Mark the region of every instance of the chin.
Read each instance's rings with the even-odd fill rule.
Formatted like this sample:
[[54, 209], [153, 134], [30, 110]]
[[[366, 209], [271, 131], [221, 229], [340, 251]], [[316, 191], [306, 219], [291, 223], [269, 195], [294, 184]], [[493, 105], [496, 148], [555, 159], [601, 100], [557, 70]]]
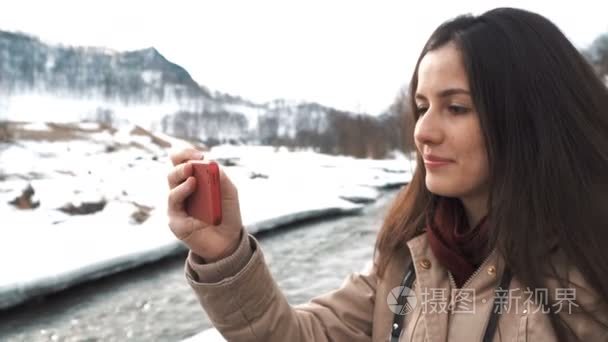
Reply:
[[449, 197], [458, 197], [462, 193], [462, 189], [458, 189], [460, 188], [451, 182], [440, 181], [431, 179], [429, 179], [427, 175], [426, 186], [428, 190], [432, 193], [440, 196]]

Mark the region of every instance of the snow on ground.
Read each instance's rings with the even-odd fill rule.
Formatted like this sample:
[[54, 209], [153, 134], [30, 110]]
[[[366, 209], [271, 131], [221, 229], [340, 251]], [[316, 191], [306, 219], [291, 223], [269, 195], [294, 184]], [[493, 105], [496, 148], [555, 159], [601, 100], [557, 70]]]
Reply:
[[[22, 125], [22, 138], [10, 143], [0, 143], [0, 214], [3, 224], [0, 231], [0, 308], [14, 306], [32, 297], [57, 291], [82, 282], [146, 263], [183, 250], [184, 246], [174, 237], [167, 226], [166, 201], [168, 190], [166, 176], [171, 167], [168, 155], [170, 150], [188, 145], [185, 141], [127, 126], [115, 131], [93, 124], [80, 124], [68, 132], [38, 123]], [[244, 224], [251, 233], [279, 227], [299, 220], [327, 215], [357, 213], [363, 203], [373, 201], [379, 196], [378, 189], [405, 184], [411, 177], [411, 165], [407, 159], [374, 161], [323, 155], [309, 151], [294, 152], [263, 146], [218, 146], [207, 153], [206, 159], [215, 159], [227, 166], [222, 167], [238, 188]], [[28, 200], [14, 202], [24, 191], [29, 185], [34, 193]]]

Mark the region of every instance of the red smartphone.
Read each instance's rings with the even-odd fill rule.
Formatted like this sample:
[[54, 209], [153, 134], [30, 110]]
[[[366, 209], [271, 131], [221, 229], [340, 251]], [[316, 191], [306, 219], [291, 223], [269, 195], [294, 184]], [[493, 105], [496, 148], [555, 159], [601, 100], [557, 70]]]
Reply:
[[211, 225], [217, 225], [221, 224], [222, 218], [221, 195], [219, 173], [219, 167], [217, 163], [212, 161], [194, 160], [187, 161], [192, 164], [193, 170], [193, 175], [197, 181], [196, 189], [186, 200], [186, 212], [191, 216]]

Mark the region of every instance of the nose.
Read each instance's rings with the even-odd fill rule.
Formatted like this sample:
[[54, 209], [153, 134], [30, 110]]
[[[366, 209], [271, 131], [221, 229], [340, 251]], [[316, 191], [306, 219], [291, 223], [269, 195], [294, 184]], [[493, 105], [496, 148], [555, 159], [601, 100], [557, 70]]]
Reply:
[[416, 123], [414, 133], [414, 137], [416, 144], [420, 147], [424, 145], [437, 145], [441, 143], [443, 139], [444, 135], [441, 127], [440, 118], [438, 117], [438, 113], [433, 113], [432, 107], [426, 110], [426, 112], [424, 115], [420, 116]]

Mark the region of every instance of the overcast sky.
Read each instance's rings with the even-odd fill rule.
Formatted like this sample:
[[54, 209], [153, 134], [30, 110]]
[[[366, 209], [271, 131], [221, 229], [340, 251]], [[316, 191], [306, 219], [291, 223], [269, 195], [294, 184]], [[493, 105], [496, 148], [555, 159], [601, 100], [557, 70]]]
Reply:
[[463, 13], [479, 14], [491, 8], [505, 6], [522, 8], [538, 12], [556, 23], [577, 47], [586, 47], [601, 33], [608, 31], [608, 6], [606, 1], [443, 1], [338, 1], [334, 0], [272, 1], [253, 0], [177, 1], [92, 0], [88, 1], [64, 0], [43, 1], [12, 0], [3, 3], [0, 13], [0, 29], [30, 33], [48, 42], [78, 45], [104, 46], [116, 50], [130, 50], [154, 46], [168, 59], [186, 68], [197, 82], [212, 89], [227, 92], [261, 102], [281, 97], [296, 100], [309, 100], [347, 110], [378, 113], [389, 105], [400, 88], [410, 77], [415, 60], [425, 41], [435, 27], [445, 20]]

